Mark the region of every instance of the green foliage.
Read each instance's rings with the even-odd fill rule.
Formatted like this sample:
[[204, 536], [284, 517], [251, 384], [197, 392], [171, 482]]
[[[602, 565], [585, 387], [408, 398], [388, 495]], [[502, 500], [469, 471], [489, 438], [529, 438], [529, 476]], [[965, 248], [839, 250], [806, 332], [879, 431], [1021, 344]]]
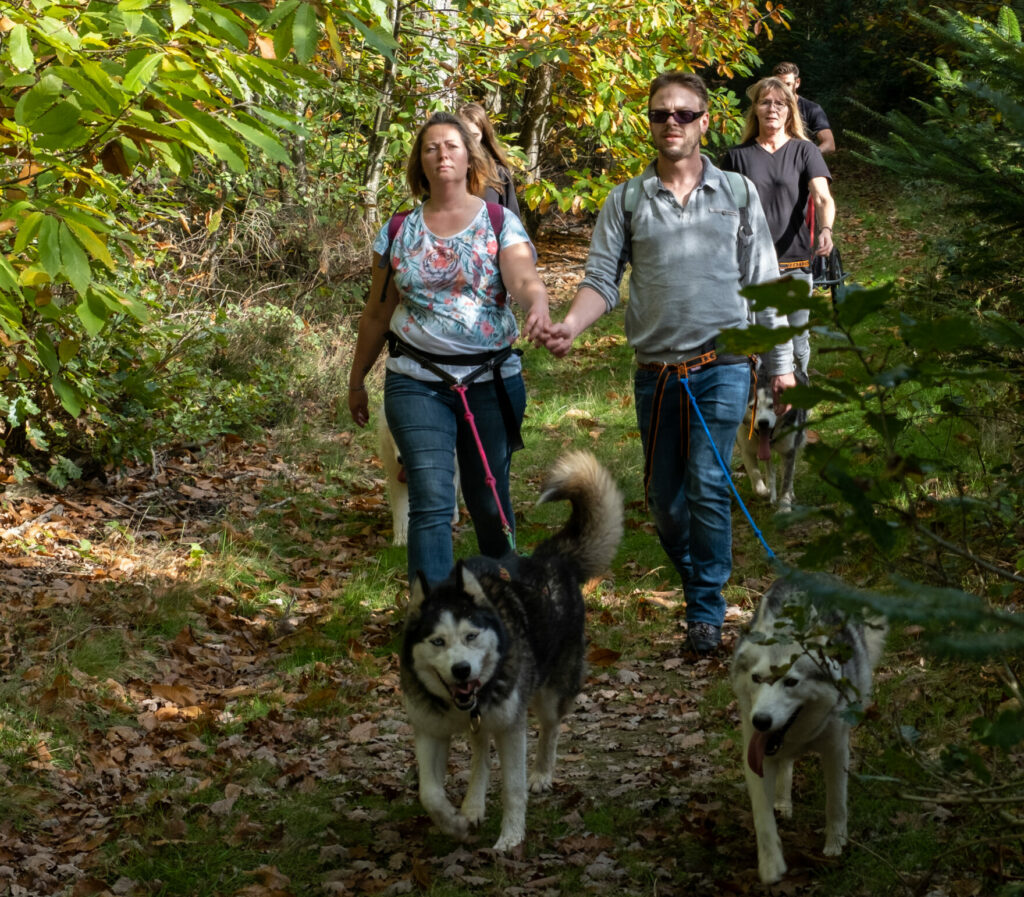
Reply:
[[[511, 149], [530, 168], [524, 206], [593, 212], [621, 173], [642, 166], [647, 144], [643, 107], [648, 80], [665, 67], [693, 68], [718, 78], [751, 73], [758, 60], [749, 40], [784, 20], [780, 9], [745, 0], [726, 9], [714, 4], [681, 2], [658, 6], [566, 8], [549, 0], [517, 0], [499, 11], [463, 2], [439, 18], [432, 5], [286, 0], [267, 4], [137, 0], [75, 4], [41, 0], [7, 10], [0, 19], [0, 184], [0, 449], [24, 471], [43, 468], [61, 485], [90, 457], [105, 461], [148, 451], [147, 441], [200, 417], [188, 405], [205, 373], [184, 368], [216, 339], [224, 295], [244, 301], [264, 279], [331, 281], [333, 269], [360, 274], [371, 225], [405, 199], [402, 172], [413, 135], [427, 110], [487, 95], [506, 135], [523, 134], [533, 125], [546, 150], [535, 160]], [[737, 104], [731, 92], [714, 93], [715, 136], [734, 128]], [[222, 390], [224, 427], [236, 427], [253, 392]], [[552, 95], [535, 95], [536, 74], [554, 72]], [[201, 438], [216, 424], [209, 417], [189, 438]], [[257, 401], [248, 418], [268, 417]]]
[[[906, 180], [955, 184], [965, 205], [985, 222], [987, 231], [999, 230], [998, 254], [1008, 251], [1019, 257], [1016, 237], [1024, 221], [1024, 152], [1020, 143], [1024, 128], [1024, 51], [1017, 19], [1010, 7], [1003, 7], [993, 25], [972, 17], [939, 10], [942, 21], [937, 23], [916, 17], [955, 48], [955, 63], [941, 59], [933, 65], [920, 64], [935, 86], [938, 98], [919, 102], [920, 112], [915, 117], [896, 111], [878, 117], [889, 132], [888, 140], [868, 142], [868, 156], [874, 163], [891, 170]], [[989, 246], [987, 255], [997, 254]]]
[[[942, 63], [929, 68], [941, 98], [920, 104], [926, 120], [916, 123], [900, 112], [884, 117], [893, 129], [887, 142], [868, 142], [870, 160], [896, 173], [914, 198], [938, 183], [936, 208], [953, 196], [965, 226], [947, 240], [933, 277], [873, 287], [842, 285], [834, 299], [801, 296], [782, 283], [749, 290], [755, 306], [812, 307], [816, 353], [812, 385], [786, 393], [795, 406], [811, 409], [815, 436], [803, 454], [826, 491], [826, 501], [801, 513], [829, 524], [802, 544], [801, 567], [826, 567], [851, 557], [869, 558], [867, 576], [879, 585], [872, 595], [830, 585], [831, 598], [847, 607], [869, 607], [893, 620], [914, 623], [935, 652], [979, 659], [1021, 654], [1024, 642], [1019, 616], [1002, 609], [1022, 585], [1019, 522], [1024, 512], [1024, 457], [1022, 453], [1020, 387], [1024, 364], [1019, 275], [1007, 271], [1021, 262], [1020, 241], [1008, 237], [1024, 219], [1024, 180], [1019, 149], [1024, 128], [1024, 52], [1015, 16], [1005, 8], [994, 25], [946, 13], [940, 31], [945, 39], [958, 42], [965, 68], [959, 72]], [[753, 328], [730, 338], [743, 351], [761, 351], [790, 333]], [[994, 722], [983, 736], [1000, 745], [1017, 730]], [[974, 259], [973, 278], [948, 276], [965, 270], [964, 258]]]
[[[72, 6], [42, 0], [8, 9], [0, 23], [0, 138], [7, 148], [0, 164], [0, 342], [0, 407], [7, 423], [0, 435], [0, 448], [51, 468], [51, 478], [59, 484], [75, 473], [62, 457], [76, 451], [94, 453], [96, 432], [125, 405], [150, 406], [160, 380], [151, 378], [170, 337], [163, 300], [151, 281], [160, 232], [153, 224], [179, 218], [181, 205], [170, 188], [172, 177], [186, 181], [198, 172], [242, 174], [258, 155], [280, 165], [292, 160], [281, 138], [306, 134], [300, 117], [279, 107], [318, 76], [283, 59], [293, 45], [300, 59], [308, 55], [299, 33], [316, 20], [312, 5], [291, 1], [286, 18], [255, 3], [227, 6], [215, 3], [91, 2]], [[248, 52], [253, 42], [262, 52]]]

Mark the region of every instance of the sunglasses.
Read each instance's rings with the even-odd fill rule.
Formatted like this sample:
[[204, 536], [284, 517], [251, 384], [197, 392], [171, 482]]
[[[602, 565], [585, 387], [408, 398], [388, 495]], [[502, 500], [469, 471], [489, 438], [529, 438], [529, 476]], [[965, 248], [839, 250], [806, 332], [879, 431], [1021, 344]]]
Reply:
[[670, 118], [678, 124], [687, 125], [703, 115], [703, 111], [678, 110], [672, 111], [661, 109], [650, 109], [648, 115], [649, 119], [652, 123], [663, 124], [667, 122]]

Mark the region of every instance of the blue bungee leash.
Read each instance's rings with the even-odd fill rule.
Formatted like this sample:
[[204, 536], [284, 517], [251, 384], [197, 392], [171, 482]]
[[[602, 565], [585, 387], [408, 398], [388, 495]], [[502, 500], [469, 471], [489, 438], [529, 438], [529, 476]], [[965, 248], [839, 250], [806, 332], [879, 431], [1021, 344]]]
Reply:
[[732, 473], [723, 460], [711, 435], [709, 429], [692, 392], [687, 377], [681, 375], [680, 380], [686, 392], [689, 400], [707, 436], [716, 458], [737, 501], [770, 559], [774, 560], [776, 556], [767, 543], [740, 496], [733, 482]]

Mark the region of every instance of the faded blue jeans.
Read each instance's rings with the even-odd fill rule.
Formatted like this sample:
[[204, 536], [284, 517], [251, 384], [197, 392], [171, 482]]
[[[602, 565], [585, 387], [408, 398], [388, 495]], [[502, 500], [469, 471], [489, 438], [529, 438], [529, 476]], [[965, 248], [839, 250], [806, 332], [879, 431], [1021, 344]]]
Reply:
[[[511, 547], [485, 473], [477, 445], [466, 419], [462, 398], [445, 383], [421, 381], [392, 371], [386, 372], [384, 406], [387, 420], [406, 471], [409, 493], [408, 568], [410, 586], [417, 571], [422, 571], [430, 584], [446, 579], [453, 566], [452, 520], [456, 499], [454, 484], [456, 453], [458, 459], [463, 497], [474, 524], [480, 553], [501, 558]], [[511, 449], [493, 381], [471, 383], [466, 394], [506, 518], [515, 532], [509, 485]], [[521, 424], [527, 399], [521, 373], [503, 380], [517, 418]]]
[[[688, 623], [700, 622], [722, 627], [726, 605], [722, 591], [732, 572], [731, 500], [730, 477], [719, 464], [703, 427], [689, 403], [684, 387], [675, 376], [669, 378], [659, 405], [657, 427], [651, 428], [658, 372], [637, 370], [634, 383], [636, 410], [645, 456], [652, 459], [648, 479], [648, 502], [662, 547], [681, 576]], [[729, 466], [737, 431], [747, 408], [751, 372], [747, 363], [714, 365], [689, 376], [690, 387], [722, 458]]]
[[[809, 368], [810, 350], [809, 330], [805, 329], [802, 333], [798, 334], [792, 338], [795, 364], [806, 374]], [[800, 309], [789, 313], [787, 323], [794, 327], [808, 325], [810, 314], [809, 309]], [[780, 274], [790, 274], [796, 279], [807, 283], [813, 294], [813, 275], [809, 269], [795, 269], [797, 270], [780, 271]]]

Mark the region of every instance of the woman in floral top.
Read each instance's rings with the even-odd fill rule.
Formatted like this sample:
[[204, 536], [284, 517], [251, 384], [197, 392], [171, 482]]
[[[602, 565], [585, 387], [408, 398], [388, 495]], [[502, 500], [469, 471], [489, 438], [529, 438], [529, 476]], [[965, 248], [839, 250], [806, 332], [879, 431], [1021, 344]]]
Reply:
[[470, 381], [466, 395], [506, 519], [514, 526], [509, 490], [510, 462], [526, 402], [519, 355], [508, 351], [520, 334], [507, 298], [512, 297], [524, 312], [524, 336], [536, 341], [550, 323], [547, 293], [535, 269], [533, 247], [518, 217], [497, 207], [503, 221], [496, 234], [491, 211], [479, 196], [497, 183], [494, 165], [456, 116], [436, 112], [419, 131], [407, 167], [407, 184], [424, 202], [406, 216], [391, 243], [389, 264], [380, 265], [388, 250], [388, 226], [382, 228], [373, 245], [375, 266], [370, 295], [362, 314], [349, 382], [349, 408], [357, 426], [368, 424], [369, 408], [364, 379], [388, 341], [389, 329], [395, 338], [386, 365], [384, 411], [406, 471], [409, 490], [408, 568], [411, 583], [418, 570], [432, 583], [447, 577], [453, 564], [451, 521], [455, 507], [454, 466], [457, 454], [463, 495], [483, 554], [499, 558], [511, 547], [460, 397], [450, 385], [491, 364]]

